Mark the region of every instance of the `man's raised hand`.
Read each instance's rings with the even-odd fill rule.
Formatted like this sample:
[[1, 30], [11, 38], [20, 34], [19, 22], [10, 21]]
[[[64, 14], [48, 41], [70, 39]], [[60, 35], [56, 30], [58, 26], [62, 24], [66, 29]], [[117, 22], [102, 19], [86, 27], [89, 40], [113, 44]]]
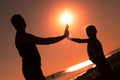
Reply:
[[65, 30], [64, 36], [68, 37], [69, 35], [69, 29], [68, 31], [69, 25], [67, 23]]

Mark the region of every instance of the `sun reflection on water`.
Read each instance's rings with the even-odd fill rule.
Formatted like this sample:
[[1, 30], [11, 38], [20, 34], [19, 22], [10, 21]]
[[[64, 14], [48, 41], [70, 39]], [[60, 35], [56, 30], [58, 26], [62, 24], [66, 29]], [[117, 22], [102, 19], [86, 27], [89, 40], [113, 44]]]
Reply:
[[88, 66], [92, 64], [93, 63], [89, 60], [85, 60], [87, 61], [82, 62], [71, 67], [67, 68], [65, 72], [72, 72], [83, 68]]

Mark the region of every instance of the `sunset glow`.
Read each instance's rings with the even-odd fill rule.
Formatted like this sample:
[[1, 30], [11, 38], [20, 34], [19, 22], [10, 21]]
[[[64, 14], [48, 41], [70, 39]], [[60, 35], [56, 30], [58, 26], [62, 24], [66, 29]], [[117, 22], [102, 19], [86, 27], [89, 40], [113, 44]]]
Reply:
[[[25, 79], [22, 68], [23, 67], [22, 58], [19, 54], [20, 54], [15, 44], [16, 44], [15, 39], [17, 33], [16, 32], [15, 25], [11, 22], [11, 18], [15, 15], [21, 15], [24, 19], [26, 25], [25, 29], [26, 33], [32, 37], [36, 37], [34, 40], [36, 40], [36, 38], [43, 38], [42, 40], [44, 43], [41, 42], [41, 39], [37, 39], [37, 43], [36, 45], [36, 41], [34, 45], [37, 49], [39, 53], [40, 61], [36, 61], [40, 64], [39, 68], [40, 67], [45, 77], [50, 77], [51, 78], [46, 80], [73, 80], [83, 72], [85, 72], [90, 68], [91, 68], [96, 64], [92, 64], [90, 63], [92, 62], [88, 61], [89, 57], [88, 52], [88, 43], [78, 43], [72, 41], [72, 38], [84, 39], [88, 39], [89, 38], [86, 32], [86, 28], [90, 25], [94, 25], [95, 26], [97, 30], [97, 34], [96, 35], [100, 42], [101, 42], [103, 50], [104, 50], [104, 55], [106, 55], [110, 54], [117, 49], [120, 48], [120, 35], [119, 37], [120, 31], [120, 0], [12, 0], [14, 1], [8, 0], [0, 0], [0, 5], [1, 5], [0, 9], [1, 11], [0, 18], [1, 24], [0, 22], [1, 27], [0, 31], [1, 37], [0, 41], [1, 45], [0, 47], [1, 51], [0, 57], [0, 80], [25, 80]], [[111, 58], [116, 62], [111, 66], [115, 68], [116, 71], [119, 67], [117, 59], [116, 59]], [[68, 31], [66, 25], [67, 23], [69, 26]], [[20, 37], [19, 42], [23, 41]], [[29, 52], [25, 54], [29, 56]], [[20, 23], [17, 23], [22, 26], [24, 26]], [[51, 44], [47, 45], [48, 41]], [[27, 40], [25, 38], [25, 41], [29, 40], [27, 37]], [[91, 77], [95, 78], [95, 76], [90, 75], [92, 76]], [[20, 35], [21, 38], [25, 37]], [[47, 40], [49, 37], [50, 39], [49, 41]], [[114, 58], [120, 57], [116, 55], [116, 57]], [[66, 37], [64, 37], [68, 35], [70, 36]], [[54, 38], [53, 41], [51, 38]], [[31, 58], [33, 57], [35, 56], [31, 56]], [[118, 79], [119, 77], [119, 73], [118, 75]], [[35, 65], [36, 63], [33, 62]], [[30, 41], [32, 40], [31, 38]], [[57, 75], [55, 74], [58, 73]], [[114, 66], [115, 63], [115, 67]]]
[[72, 72], [83, 68], [88, 66], [89, 65], [93, 63], [89, 60], [87, 60], [83, 62], [73, 66], [66, 69], [66, 72]]
[[72, 18], [71, 14], [66, 11], [61, 17], [61, 22], [65, 24], [69, 24], [72, 20]]

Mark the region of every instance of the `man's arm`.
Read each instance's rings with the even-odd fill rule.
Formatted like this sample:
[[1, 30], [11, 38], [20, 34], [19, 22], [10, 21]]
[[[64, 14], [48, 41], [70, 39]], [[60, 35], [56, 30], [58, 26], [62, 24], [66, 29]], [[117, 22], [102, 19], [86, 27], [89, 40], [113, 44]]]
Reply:
[[67, 26], [64, 32], [64, 35], [55, 37], [44, 38], [36, 37], [32, 35], [30, 36], [32, 37], [29, 37], [31, 42], [35, 43], [36, 44], [42, 44], [43, 45], [52, 44], [60, 41], [67, 37], [69, 34], [68, 28]]
[[67, 36], [62, 35], [64, 36], [51, 37], [47, 38], [34, 37], [32, 37], [31, 41], [36, 44], [46, 45], [55, 43], [60, 41], [66, 37]]

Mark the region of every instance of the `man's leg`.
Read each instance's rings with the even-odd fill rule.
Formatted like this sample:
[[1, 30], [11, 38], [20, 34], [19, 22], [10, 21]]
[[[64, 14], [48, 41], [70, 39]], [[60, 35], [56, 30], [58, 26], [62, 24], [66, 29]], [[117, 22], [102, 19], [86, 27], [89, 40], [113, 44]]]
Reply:
[[31, 67], [23, 68], [23, 74], [25, 78], [25, 80], [45, 80], [45, 78], [41, 69], [39, 66], [33, 66]]

